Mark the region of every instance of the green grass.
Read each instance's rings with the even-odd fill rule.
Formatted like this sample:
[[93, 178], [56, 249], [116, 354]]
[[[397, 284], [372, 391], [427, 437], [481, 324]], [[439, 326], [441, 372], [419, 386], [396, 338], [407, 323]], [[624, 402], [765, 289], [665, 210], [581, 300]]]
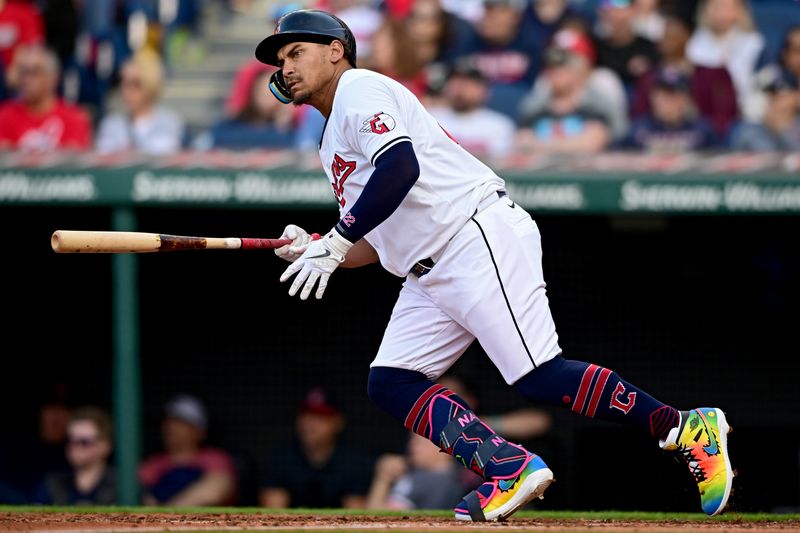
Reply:
[[[145, 513], [208, 514], [224, 513], [229, 514], [278, 514], [324, 516], [417, 516], [437, 518], [450, 518], [453, 512], [447, 510], [439, 511], [392, 511], [325, 509], [274, 509], [235, 507], [173, 508], [157, 507], [109, 507], [19, 506], [0, 505], [0, 513], [49, 512], [90, 513]], [[701, 513], [672, 513], [616, 511], [536, 511], [519, 511], [513, 516], [524, 518], [536, 518], [546, 520], [572, 520], [576, 519], [604, 521], [661, 521], [665, 520], [698, 521], [711, 520], [725, 522], [783, 522], [800, 520], [800, 514], [737, 513], [731, 512], [710, 519]]]

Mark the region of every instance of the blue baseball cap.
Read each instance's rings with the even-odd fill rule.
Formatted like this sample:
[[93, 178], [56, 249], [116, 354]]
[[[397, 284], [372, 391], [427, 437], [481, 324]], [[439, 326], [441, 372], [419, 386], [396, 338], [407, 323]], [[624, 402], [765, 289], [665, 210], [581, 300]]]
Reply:
[[680, 70], [675, 68], [662, 68], [657, 74], [655, 83], [656, 87], [674, 91], [689, 92], [690, 88], [690, 80], [687, 74]]

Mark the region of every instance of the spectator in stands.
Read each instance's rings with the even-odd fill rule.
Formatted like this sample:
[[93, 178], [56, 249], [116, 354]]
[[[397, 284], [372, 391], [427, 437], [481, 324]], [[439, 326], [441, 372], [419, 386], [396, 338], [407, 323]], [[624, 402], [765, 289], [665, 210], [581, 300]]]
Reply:
[[779, 62], [783, 70], [792, 78], [796, 81], [800, 82], [800, 25], [795, 25], [789, 29], [786, 33], [781, 49]]
[[[550, 42], [557, 31], [568, 25], [574, 27], [576, 23], [588, 24], [580, 11], [570, 5], [569, 0], [533, 0], [526, 9], [524, 27], [537, 41], [536, 50], [544, 50]], [[534, 63], [533, 68], [536, 76], [541, 70], [541, 53], [532, 54], [530, 58]]]
[[373, 33], [371, 42], [372, 54], [367, 67], [388, 76], [398, 81], [420, 98], [423, 95], [427, 87], [426, 63], [420, 55], [426, 47], [417, 47], [409, 30], [409, 21], [387, 18], [379, 28]]
[[13, 65], [16, 52], [20, 46], [43, 43], [45, 38], [43, 22], [39, 11], [33, 6], [26, 3], [7, 0], [0, 0], [0, 62], [8, 69]]
[[660, 8], [661, 0], [633, 0], [633, 6], [634, 10], [633, 27], [636, 34], [654, 43], [660, 41], [663, 36], [665, 28], [665, 18]]
[[[756, 74], [755, 81], [756, 85], [762, 89], [778, 76], [786, 77], [790, 81], [800, 81], [800, 24], [789, 28], [785, 33], [777, 60], [762, 67]], [[768, 105], [769, 95], [762, 90], [754, 92], [751, 97], [758, 110], [762, 110], [757, 116], [762, 117]]]
[[778, 71], [771, 80], [767, 81], [764, 89], [769, 96], [766, 112], [760, 122], [745, 122], [733, 132], [731, 144], [733, 149], [749, 151], [800, 151], [800, 93], [797, 80], [786, 73]]
[[[225, 105], [225, 116], [220, 123], [232, 124], [253, 113], [245, 111], [248, 107], [252, 110], [259, 106], [274, 107], [277, 101], [269, 94], [270, 101], [266, 102], [262, 99], [269, 93], [266, 74], [272, 75], [274, 68], [253, 59], [244, 63], [236, 72]], [[299, 160], [303, 161], [302, 153], [316, 151], [325, 122], [325, 117], [311, 106], [279, 106], [284, 109], [277, 112], [282, 114], [292, 109], [292, 146], [301, 152]], [[287, 146], [282, 139], [277, 145], [274, 141], [264, 142], [256, 130], [252, 139], [241, 139], [246, 143], [241, 147], [256, 148], [275, 146], [282, 147]], [[197, 137], [192, 144], [195, 149], [206, 150], [216, 146], [212, 130], [210, 129]], [[252, 124], [246, 128], [253, 128]]]
[[693, 30], [684, 19], [674, 14], [668, 14], [665, 19], [665, 29], [663, 39], [657, 44], [662, 57], [659, 67], [639, 79], [636, 84], [631, 105], [631, 113], [634, 118], [643, 118], [651, 113], [651, 93], [655, 85], [658, 71], [665, 69], [679, 70], [689, 77], [691, 96], [700, 116], [709, 123], [718, 139], [725, 139], [739, 115], [736, 92], [730, 74], [725, 67], [711, 67], [694, 65], [686, 55], [686, 46]]
[[485, 108], [489, 88], [486, 78], [480, 70], [468, 64], [457, 62], [451, 70], [443, 91], [446, 105], [429, 108], [430, 112], [443, 128], [464, 148], [478, 157], [502, 157], [512, 149], [515, 130], [515, 123], [504, 114]]
[[15, 69], [19, 77], [18, 84], [18, 100], [8, 102], [0, 106], [0, 149], [6, 148], [36, 151], [45, 151], [57, 149], [88, 149], [91, 145], [91, 126], [88, 116], [80, 109], [61, 100], [56, 92], [60, 70], [58, 59], [54, 53], [38, 44], [20, 49], [17, 53]]
[[296, 108], [292, 106], [282, 104], [269, 92], [268, 85], [272, 70], [267, 70], [258, 74], [251, 82], [249, 100], [233, 118], [223, 120], [214, 125], [208, 133], [208, 138], [196, 143], [198, 148], [208, 147], [230, 149], [248, 149], [291, 148], [295, 146], [296, 133], [295, 120]]
[[260, 499], [262, 506], [273, 508], [299, 507], [314, 508], [364, 508], [372, 474], [372, 460], [367, 456], [344, 445], [340, 438], [345, 426], [344, 415], [328, 392], [321, 388], [312, 388], [306, 395], [296, 417], [296, 439], [291, 442], [282, 443], [270, 454], [265, 466]]
[[614, 137], [613, 125], [614, 121], [613, 100], [589, 85], [592, 70], [588, 45], [575, 34], [565, 36], [558, 33], [553, 43], [545, 52], [544, 60], [543, 85], [536, 84], [546, 89], [534, 89], [522, 106], [516, 142], [518, 149], [536, 151], [542, 153], [596, 153], [610, 145]]
[[526, 0], [484, 0], [485, 13], [476, 26], [476, 31], [466, 37], [460, 57], [466, 56], [488, 78], [491, 90], [487, 106], [516, 120], [520, 102], [532, 85], [537, 74], [538, 63], [535, 59], [541, 52], [539, 38], [528, 26], [525, 16]]
[[655, 86], [651, 94], [651, 102], [652, 114], [636, 121], [633, 126], [628, 146], [652, 152], [661, 152], [678, 153], [709, 148], [715, 145], [713, 133], [710, 127], [703, 119], [698, 117], [691, 98], [689, 78], [679, 69], [664, 68], [657, 75]]
[[475, 33], [470, 24], [457, 15], [444, 10], [439, 0], [417, 0], [413, 2], [386, 2], [386, 19], [373, 34], [370, 44], [372, 53], [363, 63], [359, 52], [359, 63], [365, 67], [382, 73], [399, 81], [421, 99], [438, 94], [444, 82], [448, 66], [460, 55], [464, 53], [468, 44], [473, 42]]
[[373, 6], [377, 3], [366, 0], [328, 0], [324, 9], [334, 14], [344, 21], [351, 30], [358, 44], [358, 61], [367, 61], [372, 54], [371, 43], [373, 34], [381, 25], [383, 21], [383, 15]]
[[162, 436], [165, 452], [153, 455], [143, 461], [139, 468], [139, 478], [144, 490], [144, 503], [148, 505], [200, 506], [229, 505], [235, 503], [236, 491], [236, 476], [234, 463], [229, 454], [223, 450], [203, 445], [207, 435], [208, 422], [205, 407], [199, 399], [190, 395], [179, 395], [172, 398], [165, 406], [165, 415], [162, 425]]
[[440, 63], [451, 63], [464, 52], [469, 40], [474, 37], [475, 32], [471, 25], [458, 15], [444, 10], [438, 0], [415, 0], [410, 7], [409, 15], [405, 19], [407, 31], [417, 50], [415, 52], [423, 64]]
[[637, 79], [652, 69], [659, 60], [659, 54], [653, 42], [637, 34], [634, 24], [636, 12], [630, 0], [602, 0], [599, 9], [599, 25], [596, 43], [598, 58], [598, 65], [606, 67], [616, 73], [622, 81], [629, 93]]
[[69, 399], [66, 385], [62, 383], [54, 383], [43, 386], [41, 401], [36, 409], [35, 434], [30, 436], [19, 428], [13, 428], [8, 433], [12, 436], [15, 432], [19, 438], [4, 439], [0, 440], [0, 502], [8, 504], [22, 504], [31, 502], [47, 475], [54, 472], [60, 472], [69, 469], [65, 451], [70, 414]]
[[375, 473], [367, 499], [367, 507], [371, 509], [451, 509], [456, 506], [465, 493], [477, 487], [482, 481], [477, 475], [465, 469], [449, 455], [442, 453], [438, 447], [427, 439], [415, 434], [410, 434], [405, 455], [393, 454], [384, 454], [376, 460]]
[[132, 151], [152, 155], [165, 155], [177, 152], [182, 148], [184, 133], [184, 125], [182, 120], [175, 112], [160, 105], [159, 100], [164, 81], [164, 73], [163, 66], [157, 54], [149, 50], [142, 50], [125, 62], [121, 70], [120, 93], [124, 111], [107, 116], [101, 121], [97, 135], [96, 148], [101, 153]]
[[147, 28], [146, 16], [140, 13], [133, 16], [127, 8], [135, 9], [134, 1], [80, 0], [78, 4], [78, 34], [74, 37], [70, 35], [71, 16], [68, 8], [62, 5], [70, 2], [47, 2], [54, 6], [51, 12], [46, 14], [49, 20], [48, 25], [61, 36], [56, 41], [65, 48], [59, 50], [59, 54], [64, 56], [63, 95], [71, 101], [78, 102], [98, 119], [105, 115], [108, 97], [118, 80], [121, 64], [131, 53], [131, 45], [139, 46], [139, 34], [143, 41]]
[[114, 505], [118, 503], [115, 471], [109, 463], [113, 448], [113, 427], [110, 417], [100, 408], [89, 406], [74, 410], [68, 424], [67, 454], [70, 470], [48, 474], [35, 499], [37, 503], [60, 505]]
[[[588, 28], [582, 19], [575, 18], [566, 20], [562, 29], [553, 35], [552, 39], [548, 44], [548, 48], [562, 48], [570, 54], [577, 55], [585, 59], [590, 70], [587, 82], [587, 88], [593, 99], [603, 100], [603, 107], [607, 110], [612, 139], [616, 141], [623, 139], [628, 133], [629, 124], [627, 96], [623, 84], [617, 75], [606, 67], [599, 67], [595, 65], [596, 53]], [[548, 75], [540, 75], [523, 103], [523, 108], [528, 109], [533, 102], [550, 99], [552, 91]]]
[[757, 104], [751, 99], [754, 90], [753, 79], [756, 65], [765, 46], [765, 41], [756, 28], [746, 0], [705, 0], [701, 5], [698, 20], [699, 24], [687, 45], [687, 57], [693, 64], [708, 67], [725, 67], [732, 76], [741, 113], [748, 119], [756, 118], [758, 114]]

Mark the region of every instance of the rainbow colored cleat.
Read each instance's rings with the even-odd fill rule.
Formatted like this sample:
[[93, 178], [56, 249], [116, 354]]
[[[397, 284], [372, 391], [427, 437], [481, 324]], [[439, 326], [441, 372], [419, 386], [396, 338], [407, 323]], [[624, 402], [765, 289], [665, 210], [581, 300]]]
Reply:
[[681, 424], [672, 430], [666, 440], [659, 443], [663, 449], [678, 453], [687, 464], [691, 473], [698, 485], [703, 511], [710, 516], [721, 513], [726, 507], [731, 492], [732, 480], [734, 476], [730, 463], [727, 445], [727, 436], [731, 429], [727, 422], [724, 412], [717, 408], [704, 408], [681, 412]]
[[530, 454], [518, 473], [508, 478], [500, 479], [493, 479], [484, 483], [466, 496], [454, 509], [456, 519], [466, 521], [487, 521], [504, 520], [524, 505], [535, 498], [543, 498], [543, 493], [553, 481], [553, 474], [539, 456]]

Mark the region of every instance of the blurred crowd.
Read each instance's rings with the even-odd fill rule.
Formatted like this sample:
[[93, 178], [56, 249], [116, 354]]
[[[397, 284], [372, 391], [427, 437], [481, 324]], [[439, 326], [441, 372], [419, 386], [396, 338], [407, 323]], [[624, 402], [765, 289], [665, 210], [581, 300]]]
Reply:
[[[788, 151], [800, 149], [800, 5], [793, 1], [763, 0], [754, 5], [746, 0], [321, 0], [301, 2], [272, 2], [263, 17], [265, 35], [282, 13], [307, 6], [334, 11], [352, 28], [358, 42], [358, 64], [396, 78], [418, 96], [455, 140], [479, 157], [501, 157], [517, 150], [549, 154], [595, 153], [609, 148], [671, 153], [697, 150]], [[183, 150], [292, 148], [313, 151], [325, 121], [314, 108], [281, 105], [265, 89], [272, 68], [245, 58], [231, 83], [225, 107], [206, 131], [189, 131], [182, 116], [161, 103], [163, 89], [175, 76], [174, 66], [192, 52], [189, 43], [203, 42], [200, 27], [209, 0], [0, 0], [0, 149], [39, 150], [68, 149], [165, 155]], [[227, 0], [223, 9], [246, 12], [251, 2]], [[114, 110], [107, 104], [112, 98], [120, 102]]]
[[[467, 470], [425, 438], [410, 433], [403, 453], [381, 453], [349, 446], [347, 417], [339, 401], [327, 389], [317, 386], [309, 388], [294, 412], [294, 427], [276, 432], [288, 437], [275, 441], [270, 449], [242, 451], [212, 444], [209, 413], [202, 399], [190, 394], [176, 394], [166, 401], [161, 412], [159, 448], [148, 451], [138, 464], [139, 504], [178, 507], [201, 506], [258, 506], [277, 508], [452, 509], [464, 494], [481, 483], [483, 479]], [[63, 387], [45, 399], [39, 410], [36, 437], [24, 441], [0, 443], [0, 504], [85, 505], [115, 505], [120, 503], [115, 468], [114, 424], [106, 409], [93, 405], [72, 405]], [[546, 412], [529, 407], [501, 414], [484, 416], [507, 437], [518, 442], [541, 438], [551, 430], [551, 416]], [[472, 385], [462, 377], [451, 373], [440, 380], [479, 409], [479, 400]]]

